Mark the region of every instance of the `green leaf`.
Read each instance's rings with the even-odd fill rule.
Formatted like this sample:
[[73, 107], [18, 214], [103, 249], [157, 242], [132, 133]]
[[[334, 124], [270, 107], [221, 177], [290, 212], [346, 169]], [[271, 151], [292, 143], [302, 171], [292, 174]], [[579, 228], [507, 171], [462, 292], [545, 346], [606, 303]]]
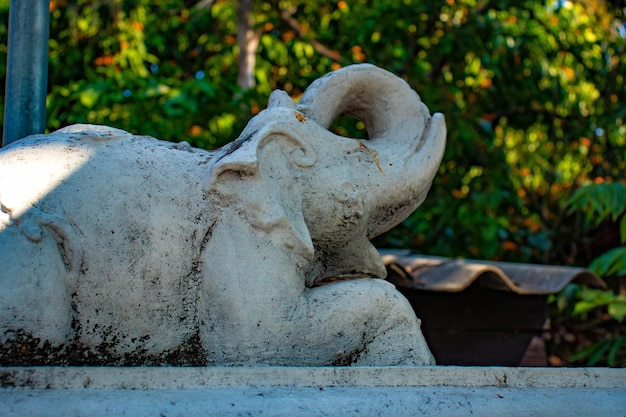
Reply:
[[595, 224], [598, 225], [604, 220], [611, 214], [611, 207], [612, 195], [611, 188], [608, 186], [611, 184], [598, 184], [596, 187], [592, 186], [592, 195], [594, 198], [590, 201], [593, 203], [596, 213], [596, 220]]
[[626, 317], [626, 298], [620, 300], [619, 299], [609, 305], [608, 312], [611, 317], [621, 323]]
[[572, 313], [572, 315], [576, 316], [577, 315], [583, 315], [595, 309], [600, 306], [599, 304], [591, 302], [585, 301], [580, 301], [575, 304]]
[[582, 349], [571, 355], [569, 359], [573, 362], [587, 358], [597, 353], [597, 351], [603, 347], [604, 341], [600, 341], [593, 344]]
[[587, 363], [588, 366], [593, 366], [597, 364], [597, 363], [601, 361], [605, 353], [609, 349], [611, 345], [610, 340], [606, 340], [598, 343], [595, 351], [591, 354]]
[[592, 224], [597, 225], [608, 218], [610, 218], [615, 222], [626, 209], [626, 186], [618, 182], [616, 183], [610, 183], [594, 184], [583, 187], [577, 190], [566, 203], [571, 208], [567, 211], [570, 214], [576, 211], [582, 212], [586, 220]]
[[90, 87], [86, 89], [79, 93], [79, 100], [82, 105], [88, 108], [90, 108], [94, 106], [100, 96], [100, 92], [93, 88], [94, 87]]
[[[579, 294], [580, 300], [574, 306], [572, 313], [574, 315], [582, 315], [600, 307], [616, 305], [621, 300], [622, 296], [617, 295], [610, 291], [605, 291], [588, 288], [584, 288]], [[619, 308], [615, 313], [619, 315], [621, 310]]]
[[617, 356], [621, 347], [626, 344], [626, 336], [622, 336], [613, 340], [611, 348], [607, 357], [607, 364], [610, 366], [617, 366]]
[[588, 358], [586, 364], [588, 366], [593, 366], [604, 360], [610, 366], [620, 366], [617, 362], [619, 352], [622, 346], [626, 345], [626, 336], [623, 336], [615, 338], [611, 338], [599, 341], [578, 351], [570, 356], [568, 360], [574, 362]]
[[[616, 222], [620, 215], [626, 211], [626, 185], [619, 183], [612, 184], [612, 197], [611, 206], [612, 220]], [[626, 239], [626, 234], [622, 234], [622, 240]]]
[[589, 269], [601, 276], [605, 276], [626, 275], [626, 246], [613, 248], [592, 261], [593, 262], [589, 265]]

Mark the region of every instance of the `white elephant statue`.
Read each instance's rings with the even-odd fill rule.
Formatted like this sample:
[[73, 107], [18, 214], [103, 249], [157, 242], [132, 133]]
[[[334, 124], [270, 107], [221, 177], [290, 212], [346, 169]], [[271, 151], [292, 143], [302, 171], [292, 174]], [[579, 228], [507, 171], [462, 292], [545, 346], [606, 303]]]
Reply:
[[[370, 239], [397, 225], [422, 203], [437, 171], [445, 148], [445, 123], [442, 114], [431, 115], [416, 93], [402, 79], [372, 65], [357, 65], [338, 70], [312, 83], [297, 105], [282, 91], [272, 93], [268, 108], [253, 118], [238, 139], [213, 153], [104, 126], [74, 125], [47, 135], [31, 135], [0, 149], [0, 365], [74, 364], [115, 365], [293, 365], [300, 366], [349, 365], [428, 365], [434, 362], [411, 306], [384, 278], [385, 269]], [[370, 139], [360, 140], [338, 136], [327, 130], [340, 114], [351, 114], [364, 123]], [[318, 285], [329, 278], [346, 278], [323, 285]]]

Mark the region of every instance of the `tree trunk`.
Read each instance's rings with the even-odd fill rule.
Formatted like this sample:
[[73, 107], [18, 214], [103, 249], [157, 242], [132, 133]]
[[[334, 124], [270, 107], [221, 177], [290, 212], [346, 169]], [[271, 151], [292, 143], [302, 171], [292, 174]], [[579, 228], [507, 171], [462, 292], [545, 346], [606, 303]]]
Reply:
[[237, 42], [239, 49], [239, 65], [238, 84], [243, 90], [247, 90], [255, 86], [255, 82], [254, 71], [255, 67], [256, 53], [261, 35], [260, 31], [254, 32], [254, 23], [252, 13], [252, 0], [239, 0], [237, 16], [238, 29], [237, 30]]

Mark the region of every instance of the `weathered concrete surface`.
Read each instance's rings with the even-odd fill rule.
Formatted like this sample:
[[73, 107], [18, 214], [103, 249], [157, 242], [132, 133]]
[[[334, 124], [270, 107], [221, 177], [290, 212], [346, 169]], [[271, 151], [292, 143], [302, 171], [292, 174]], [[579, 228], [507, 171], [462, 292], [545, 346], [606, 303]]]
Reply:
[[537, 368], [377, 367], [293, 368], [289, 367], [191, 368], [90, 368], [41, 367], [37, 368], [0, 368], [0, 404], [0, 416], [123, 416], [201, 416], [224, 415], [319, 416], [323, 415], [360, 416], [380, 415], [407, 416], [423, 415], [436, 416], [476, 415], [481, 416], [563, 416], [567, 415], [596, 416], [626, 416], [626, 370], [597, 368]]

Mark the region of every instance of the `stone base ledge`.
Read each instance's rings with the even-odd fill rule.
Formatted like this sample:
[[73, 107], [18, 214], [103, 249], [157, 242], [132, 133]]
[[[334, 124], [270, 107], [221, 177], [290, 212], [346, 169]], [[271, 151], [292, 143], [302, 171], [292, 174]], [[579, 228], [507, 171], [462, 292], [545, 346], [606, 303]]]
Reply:
[[0, 384], [2, 388], [55, 389], [141, 389], [145, 390], [235, 387], [425, 387], [439, 386], [529, 388], [593, 388], [602, 389], [619, 388], [626, 389], [626, 369], [596, 368], [525, 368], [436, 366], [432, 367], [0, 367]]
[[119, 415], [140, 416], [275, 415], [304, 416], [335, 415], [348, 416], [389, 415], [398, 416], [429, 415], [434, 416], [461, 415], [554, 416], [571, 415], [626, 416], [626, 369], [588, 368], [425, 367], [242, 367], [238, 368], [126, 367], [0, 367], [0, 416], [102, 416]]

